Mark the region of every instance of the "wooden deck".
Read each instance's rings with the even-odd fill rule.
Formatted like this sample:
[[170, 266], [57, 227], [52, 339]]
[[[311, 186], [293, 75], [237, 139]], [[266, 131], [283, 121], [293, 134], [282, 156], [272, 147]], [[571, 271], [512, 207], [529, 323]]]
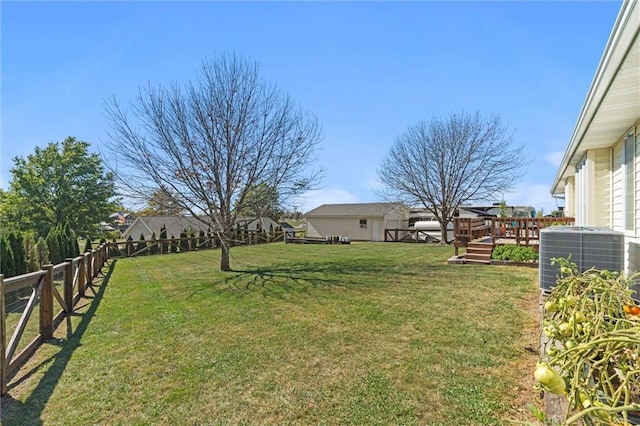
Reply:
[[558, 218], [552, 217], [538, 218], [505, 217], [501, 218], [454, 218], [454, 238], [455, 256], [458, 256], [458, 249], [462, 247], [466, 248], [472, 243], [490, 243], [493, 247], [510, 244], [532, 246], [535, 250], [539, 246], [540, 236], [540, 231], [548, 226], [557, 225], [574, 225], [575, 219], [571, 217], [562, 217]]

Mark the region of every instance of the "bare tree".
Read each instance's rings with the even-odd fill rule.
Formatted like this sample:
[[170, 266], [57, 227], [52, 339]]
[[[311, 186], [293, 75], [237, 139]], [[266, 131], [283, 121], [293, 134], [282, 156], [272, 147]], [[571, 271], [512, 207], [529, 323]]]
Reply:
[[142, 89], [128, 111], [114, 98], [105, 103], [106, 113], [111, 125], [109, 150], [112, 155], [109, 165], [119, 164], [115, 171], [120, 187], [127, 196], [148, 200], [157, 191], [167, 194], [185, 211], [212, 227], [221, 241], [221, 271], [231, 271], [229, 257], [237, 213], [246, 207], [247, 195], [262, 185], [275, 188], [284, 201], [319, 184], [320, 170], [313, 167], [322, 132], [316, 118], [303, 111], [290, 97], [260, 78], [258, 66], [255, 62], [232, 55], [222, 55], [203, 62], [196, 79], [182, 89], [175, 84], [167, 88], [161, 86]]
[[411, 205], [422, 205], [436, 217], [440, 224], [442, 242], [447, 242], [447, 225], [452, 219], [457, 208], [465, 204], [494, 200], [498, 195], [513, 189], [526, 164], [523, 154], [523, 146], [514, 144], [513, 135], [502, 122], [498, 115], [483, 117], [477, 112], [473, 114], [452, 114], [444, 119], [434, 118], [427, 122], [423, 121], [409, 127], [405, 133], [398, 137], [390, 151], [383, 159], [378, 169], [379, 180], [385, 184], [384, 195], [388, 198], [400, 199]]

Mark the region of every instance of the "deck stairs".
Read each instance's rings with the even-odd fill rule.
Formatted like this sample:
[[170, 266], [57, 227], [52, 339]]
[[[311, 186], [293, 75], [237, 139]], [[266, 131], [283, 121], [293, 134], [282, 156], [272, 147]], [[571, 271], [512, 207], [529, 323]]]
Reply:
[[493, 246], [491, 242], [485, 242], [477, 240], [468, 243], [468, 244], [464, 258], [464, 263], [469, 263], [490, 264], [491, 257]]

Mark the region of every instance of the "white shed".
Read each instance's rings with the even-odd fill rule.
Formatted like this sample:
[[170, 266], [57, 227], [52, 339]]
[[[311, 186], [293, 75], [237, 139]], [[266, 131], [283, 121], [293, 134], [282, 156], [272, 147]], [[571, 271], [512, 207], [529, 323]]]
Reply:
[[345, 236], [355, 241], [384, 241], [384, 235], [385, 229], [408, 229], [409, 210], [403, 203], [360, 203], [356, 204], [324, 204], [308, 212], [304, 216], [307, 221], [307, 237]]

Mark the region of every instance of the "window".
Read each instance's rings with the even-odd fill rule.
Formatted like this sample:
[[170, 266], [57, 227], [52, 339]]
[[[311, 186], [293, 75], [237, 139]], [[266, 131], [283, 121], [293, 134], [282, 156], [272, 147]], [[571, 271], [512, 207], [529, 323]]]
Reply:
[[360, 219], [359, 222], [360, 228], [367, 228], [367, 219]]
[[635, 143], [633, 134], [628, 134], [624, 141], [624, 180], [625, 192], [624, 196], [625, 226], [625, 230], [633, 231], [635, 227], [635, 169], [634, 165], [635, 161]]

